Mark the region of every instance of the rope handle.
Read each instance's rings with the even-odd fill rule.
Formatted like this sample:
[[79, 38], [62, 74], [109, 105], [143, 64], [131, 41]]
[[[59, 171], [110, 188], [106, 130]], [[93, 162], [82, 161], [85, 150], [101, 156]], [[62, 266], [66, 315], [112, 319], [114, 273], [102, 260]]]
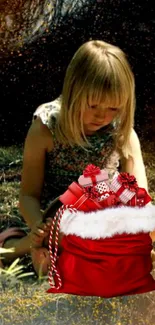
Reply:
[[[71, 213], [73, 212], [77, 212], [77, 208], [76, 210], [73, 205], [62, 205], [57, 211], [53, 219], [50, 230], [49, 243], [49, 248], [50, 262], [49, 279], [49, 283], [52, 289], [53, 288], [54, 288], [58, 290], [62, 287], [62, 281], [59, 273], [56, 267], [57, 258], [58, 248], [58, 242], [60, 226], [61, 219], [63, 215], [64, 211], [68, 209]], [[55, 235], [55, 240], [54, 247], [55, 249], [53, 254], [52, 248], [53, 236], [56, 222], [57, 220], [57, 223]], [[53, 277], [56, 276], [58, 280], [58, 286], [55, 285]]]

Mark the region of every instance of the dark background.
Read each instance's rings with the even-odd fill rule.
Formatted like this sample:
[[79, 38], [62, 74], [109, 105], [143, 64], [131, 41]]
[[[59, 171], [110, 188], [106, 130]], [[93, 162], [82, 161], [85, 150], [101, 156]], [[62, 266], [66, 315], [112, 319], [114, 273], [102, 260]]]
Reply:
[[[91, 39], [100, 39], [117, 45], [125, 51], [134, 73], [136, 81], [136, 88], [137, 108], [135, 122], [135, 128], [140, 135], [144, 135], [146, 139], [153, 140], [155, 135], [154, 130], [155, 112], [155, 46], [154, 42], [155, 28], [155, 13], [150, 0], [146, 0], [144, 3], [139, 0], [117, 0], [113, 1], [109, 0], [73, 0], [55, 1], [55, 5], [52, 18], [45, 14], [46, 1], [41, 0], [38, 5], [38, 18], [42, 17], [46, 18], [47, 28], [40, 28], [32, 36], [33, 24], [32, 24], [34, 17], [36, 22], [37, 11], [32, 12], [31, 3], [35, 5], [35, 1], [28, 1], [26, 9], [17, 5], [14, 11], [14, 21], [21, 20], [14, 30], [7, 34], [4, 26], [0, 36], [1, 47], [0, 86], [1, 97], [0, 114], [0, 145], [6, 145], [19, 144], [23, 142], [32, 119], [32, 115], [37, 106], [43, 103], [55, 99], [61, 92], [65, 71], [70, 60], [74, 53], [82, 43]], [[0, 0], [1, 10], [4, 19], [9, 12], [14, 9], [10, 6], [8, 12], [4, 3], [5, 1]], [[20, 36], [23, 40], [23, 44], [18, 47], [16, 45], [16, 39]], [[66, 12], [62, 11], [65, 2], [66, 4]], [[15, 14], [19, 11], [19, 15]]]

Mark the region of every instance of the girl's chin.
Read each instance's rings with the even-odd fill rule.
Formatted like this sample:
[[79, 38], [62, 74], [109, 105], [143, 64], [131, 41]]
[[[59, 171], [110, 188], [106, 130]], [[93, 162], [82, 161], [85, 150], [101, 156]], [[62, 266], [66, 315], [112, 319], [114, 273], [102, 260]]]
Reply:
[[88, 132], [91, 133], [96, 131], [102, 128], [104, 125], [100, 125], [94, 124], [93, 123], [91, 124], [85, 128], [85, 132], [88, 133]]

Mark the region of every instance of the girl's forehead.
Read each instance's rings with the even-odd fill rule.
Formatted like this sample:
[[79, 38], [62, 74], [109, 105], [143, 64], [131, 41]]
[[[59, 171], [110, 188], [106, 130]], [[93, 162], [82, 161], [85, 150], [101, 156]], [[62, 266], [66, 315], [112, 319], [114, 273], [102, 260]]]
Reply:
[[127, 93], [118, 91], [114, 92], [106, 92], [102, 91], [104, 92], [91, 92], [87, 94], [87, 102], [89, 106], [99, 106], [104, 108], [109, 107], [115, 107], [120, 108], [127, 104], [126, 103], [128, 99], [128, 95]]
[[103, 108], [111, 107], [115, 107], [119, 108], [123, 106], [123, 102], [115, 98], [116, 99], [112, 98], [106, 98], [102, 100], [88, 99], [88, 101], [87, 102], [89, 106], [99, 107], [105, 109]]

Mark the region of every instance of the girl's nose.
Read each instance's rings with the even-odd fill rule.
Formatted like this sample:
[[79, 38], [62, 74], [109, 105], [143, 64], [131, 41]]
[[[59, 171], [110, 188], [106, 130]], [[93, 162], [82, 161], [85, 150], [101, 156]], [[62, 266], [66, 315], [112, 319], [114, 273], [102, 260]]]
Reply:
[[95, 116], [99, 118], [103, 118], [102, 119], [106, 117], [106, 113], [105, 110], [100, 109], [100, 110], [97, 111], [99, 112], [96, 112]]

